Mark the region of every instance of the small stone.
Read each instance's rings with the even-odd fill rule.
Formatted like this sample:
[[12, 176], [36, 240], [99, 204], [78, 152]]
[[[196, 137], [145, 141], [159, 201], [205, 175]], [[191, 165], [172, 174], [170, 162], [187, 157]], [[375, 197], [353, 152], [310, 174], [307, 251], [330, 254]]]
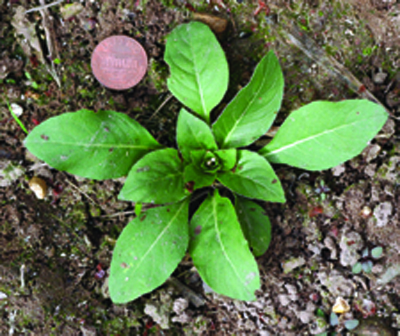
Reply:
[[384, 270], [383, 265], [379, 264], [377, 264], [373, 266], [371, 271], [373, 272], [371, 273], [377, 274], [381, 274], [383, 271]]
[[378, 84], [382, 84], [385, 80], [387, 76], [387, 73], [381, 72], [377, 72], [379, 73], [374, 74], [373, 79], [374, 82]]
[[280, 294], [282, 295], [278, 295], [278, 299], [281, 305], [284, 306], [284, 307], [289, 305], [291, 301], [288, 295], [284, 294]]
[[326, 286], [329, 292], [336, 296], [351, 296], [354, 290], [354, 283], [349, 279], [347, 279], [341, 275], [341, 273], [333, 269], [330, 273], [324, 272], [319, 272], [317, 275], [322, 285]]
[[343, 234], [339, 245], [341, 249], [340, 256], [340, 263], [344, 266], [352, 266], [360, 259], [360, 255], [358, 252], [363, 246], [363, 241], [361, 237], [358, 233], [354, 231], [350, 231]]
[[375, 175], [376, 171], [377, 164], [375, 163], [371, 164], [369, 164], [365, 167], [364, 172], [367, 176], [372, 177]]
[[209, 26], [216, 34], [221, 33], [225, 31], [227, 26], [227, 20], [216, 16], [203, 13], [194, 13], [193, 16], [194, 19], [202, 22]]
[[339, 176], [343, 173], [345, 172], [345, 165], [343, 164], [341, 164], [337, 166], [332, 168], [331, 171], [332, 169], [332, 174], [335, 176]]
[[360, 216], [364, 218], [368, 218], [372, 215], [372, 211], [370, 207], [366, 206], [364, 206], [361, 211], [360, 214]]
[[173, 311], [178, 315], [182, 314], [182, 313], [188, 306], [188, 300], [184, 298], [179, 298], [175, 300], [173, 304]]
[[396, 126], [395, 121], [389, 118], [381, 130], [379, 135], [377, 136], [380, 138], [384, 138], [388, 139], [392, 137], [392, 136], [396, 131]]
[[393, 183], [400, 183], [400, 178], [398, 172], [400, 168], [400, 156], [394, 156], [389, 159], [389, 163], [388, 164], [384, 164], [378, 169], [377, 176], [380, 179]]
[[17, 104], [13, 103], [11, 104], [10, 105], [10, 106], [14, 114], [18, 117], [20, 117], [23, 113], [23, 108]]
[[75, 2], [71, 4], [66, 4], [66, 5], [61, 7], [60, 12], [61, 10], [61, 14], [64, 20], [67, 20], [75, 16], [84, 10], [84, 8], [82, 4], [78, 2]]
[[339, 314], [343, 314], [349, 312], [350, 310], [350, 306], [347, 302], [346, 300], [345, 300], [341, 297], [337, 297], [336, 301], [333, 307], [332, 308], [332, 312]]
[[307, 311], [301, 311], [298, 315], [298, 317], [301, 321], [303, 324], [307, 324], [311, 322], [315, 317], [315, 314], [313, 312]]
[[285, 274], [290, 273], [292, 270], [302, 266], [305, 264], [305, 259], [302, 257], [298, 257], [300, 258], [292, 258], [284, 262], [283, 262], [282, 266]]
[[373, 214], [376, 219], [376, 226], [378, 227], [382, 227], [387, 225], [389, 221], [389, 219], [392, 213], [393, 207], [392, 209], [392, 204], [389, 202], [384, 202], [375, 207]]
[[324, 244], [331, 252], [330, 259], [335, 260], [337, 259], [337, 249], [334, 241], [331, 236], [330, 238], [329, 236], [324, 239]]
[[363, 154], [362, 154], [366, 161], [368, 163], [373, 160], [377, 157], [381, 150], [381, 148], [379, 145], [375, 144], [371, 145], [369, 145], [365, 150], [364, 148]]
[[149, 315], [157, 324], [159, 324], [162, 329], [169, 329], [169, 313], [165, 311], [162, 307], [158, 307], [155, 305], [147, 303], [144, 310], [145, 314]]
[[33, 191], [38, 199], [44, 199], [47, 193], [47, 186], [46, 182], [42, 179], [38, 177], [33, 177], [29, 182], [29, 186], [32, 191]]

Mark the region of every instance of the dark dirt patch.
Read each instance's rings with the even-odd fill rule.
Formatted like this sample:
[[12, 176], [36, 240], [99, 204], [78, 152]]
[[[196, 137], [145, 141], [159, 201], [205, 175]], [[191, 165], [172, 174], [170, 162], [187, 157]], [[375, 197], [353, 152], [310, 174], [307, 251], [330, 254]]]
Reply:
[[[329, 315], [337, 297], [343, 296], [352, 308], [341, 320], [357, 319], [368, 335], [396, 335], [400, 327], [399, 303], [400, 245], [399, 211], [400, 207], [400, 169], [399, 122], [400, 114], [399, 37], [400, 7], [395, 1], [349, 1], [267, 2], [271, 12], [258, 8], [258, 1], [139, 1], [84, 1], [69, 18], [60, 11], [63, 3], [48, 9], [47, 19], [54, 46], [50, 60], [43, 19], [39, 11], [28, 13], [25, 19], [39, 38], [42, 54], [10, 24], [20, 5], [26, 10], [38, 5], [27, 1], [0, 1], [0, 171], [0, 224], [0, 335], [71, 335], [213, 334], [306, 335], [334, 329], [329, 326]], [[256, 302], [238, 302], [207, 291], [188, 258], [183, 261], [170, 282], [153, 292], [127, 305], [113, 305], [108, 297], [106, 281], [112, 250], [119, 233], [134, 214], [132, 204], [116, 200], [122, 181], [92, 181], [56, 171], [31, 156], [22, 145], [25, 135], [9, 114], [4, 99], [23, 108], [21, 119], [28, 129], [52, 116], [82, 108], [115, 110], [126, 113], [147, 128], [164, 145], [175, 146], [174, 130], [179, 103], [169, 97], [165, 80], [168, 70], [163, 58], [165, 35], [181, 22], [190, 20], [194, 12], [213, 14], [228, 20], [228, 29], [218, 36], [227, 55], [231, 72], [229, 91], [215, 116], [249, 79], [259, 59], [272, 47], [278, 54], [285, 74], [285, 98], [277, 124], [293, 109], [316, 99], [338, 100], [372, 94], [389, 110], [391, 117], [384, 129], [361, 155], [342, 166], [320, 173], [311, 173], [287, 167], [276, 167], [288, 200], [286, 205], [264, 204], [273, 225], [273, 240], [267, 253], [258, 259], [263, 285]], [[107, 90], [94, 79], [90, 69], [90, 53], [102, 39], [115, 34], [124, 34], [135, 38], [143, 45], [149, 57], [149, 73], [137, 87], [123, 92]], [[371, 273], [353, 274], [351, 265], [361, 259], [363, 249], [383, 246], [384, 256], [375, 261]], [[48, 183], [49, 190], [45, 200], [38, 200], [28, 187], [28, 179], [38, 175]], [[372, 303], [374, 312], [359, 308]], [[299, 37], [300, 44], [293, 43], [289, 36]]]

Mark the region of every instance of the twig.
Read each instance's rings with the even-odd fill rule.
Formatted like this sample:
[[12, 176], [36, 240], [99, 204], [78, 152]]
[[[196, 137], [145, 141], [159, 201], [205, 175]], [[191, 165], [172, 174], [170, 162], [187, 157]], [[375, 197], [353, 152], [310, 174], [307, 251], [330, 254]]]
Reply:
[[103, 215], [99, 217], [101, 218], [107, 218], [116, 217], [122, 215], [126, 215], [135, 214], [135, 210], [131, 211], [120, 212], [108, 215]]
[[287, 43], [294, 45], [302, 51], [306, 55], [321, 66], [332, 75], [338, 79], [352, 90], [361, 96], [370, 100], [386, 108], [351, 72], [334, 58], [328, 55], [326, 51], [319, 47], [317, 43], [303, 32], [301, 32], [294, 22], [290, 22], [286, 27], [279, 28], [276, 24], [272, 23], [271, 27], [278, 31]]
[[28, 10], [24, 12], [26, 13], [25, 14], [36, 11], [39, 11], [50, 7], [55, 6], [63, 2], [65, 0], [59, 0], [53, 3], [48, 4], [44, 4], [41, 6], [36, 7]]
[[164, 101], [157, 109], [149, 119], [150, 120], [162, 109], [173, 96], [172, 94], [169, 94], [167, 98]]
[[23, 264], [20, 268], [20, 277], [21, 285], [20, 287], [22, 290], [25, 286], [24, 275], [25, 265]]
[[206, 301], [206, 300], [196, 293], [191, 289], [185, 285], [183, 284], [178, 280], [176, 278], [170, 277], [167, 281], [177, 289], [184, 296], [197, 308], [204, 305]]
[[50, 66], [46, 66], [48, 71], [54, 79], [59, 87], [61, 87], [61, 82], [56, 71], [53, 60], [54, 58], [58, 58], [58, 54], [54, 44], [55, 44], [56, 39], [53, 32], [53, 27], [49, 26], [51, 25], [49, 18], [50, 15], [45, 4], [44, 0], [40, 0], [41, 7], [40, 12], [42, 17], [43, 27], [45, 32], [47, 48], [49, 53], [48, 57], [50, 58]]

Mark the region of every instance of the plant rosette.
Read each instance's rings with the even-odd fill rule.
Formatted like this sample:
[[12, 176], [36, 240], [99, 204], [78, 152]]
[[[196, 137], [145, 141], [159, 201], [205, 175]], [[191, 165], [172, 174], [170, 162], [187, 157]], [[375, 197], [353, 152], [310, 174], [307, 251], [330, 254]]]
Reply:
[[[254, 200], [285, 203], [284, 190], [270, 163], [285, 164], [312, 171], [331, 168], [358, 155], [375, 136], [387, 120], [387, 113], [380, 105], [364, 100], [350, 100], [338, 102], [317, 101], [293, 111], [280, 127], [272, 141], [257, 151], [246, 149], [269, 130], [281, 106], [284, 86], [283, 75], [277, 58], [271, 50], [259, 62], [249, 83], [230, 102], [215, 121], [211, 121], [211, 111], [222, 101], [228, 86], [228, 65], [223, 50], [208, 26], [196, 21], [176, 27], [167, 38], [165, 59], [171, 69], [167, 84], [170, 91], [186, 107], [180, 110], [177, 123], [177, 149], [163, 147], [138, 122], [119, 112], [82, 110], [51, 118], [35, 128], [24, 141], [28, 150], [54, 168], [84, 177], [101, 180], [128, 175], [118, 199], [136, 202], [137, 217], [129, 222], [118, 238], [112, 257], [109, 281], [110, 296], [114, 303], [125, 303], [153, 290], [164, 283], [188, 251], [200, 276], [216, 292], [239, 300], [255, 300], [255, 291], [260, 288], [259, 271], [254, 257], [262, 255], [267, 249], [271, 239], [271, 225], [263, 207]], [[194, 196], [202, 192], [209, 193], [195, 211], [189, 211], [189, 204], [199, 202]], [[160, 204], [140, 214], [141, 203]]]

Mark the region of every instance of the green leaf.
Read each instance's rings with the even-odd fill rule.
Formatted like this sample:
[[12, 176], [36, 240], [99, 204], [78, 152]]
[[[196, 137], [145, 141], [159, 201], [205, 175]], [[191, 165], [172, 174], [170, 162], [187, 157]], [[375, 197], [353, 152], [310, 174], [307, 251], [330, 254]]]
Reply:
[[194, 164], [190, 164], [185, 167], [184, 172], [184, 182], [187, 183], [192, 183], [192, 191], [194, 190], [212, 185], [216, 178], [216, 177], [215, 173], [211, 174], [206, 173], [201, 170]]
[[165, 57], [164, 57], [170, 68], [171, 75], [167, 83], [169, 89], [178, 100], [198, 114], [204, 120], [209, 124], [210, 112], [222, 99], [227, 89], [229, 80], [228, 65], [223, 51], [217, 40], [209, 27], [204, 24], [197, 22], [192, 22], [187, 24], [183, 24], [174, 29], [168, 37], [166, 45]]
[[359, 262], [358, 262], [354, 264], [352, 268], [352, 273], [357, 274], [359, 274], [362, 270], [362, 264]]
[[155, 151], [146, 155], [133, 166], [118, 197], [121, 200], [130, 200], [136, 202], [141, 202], [157, 204], [173, 203], [181, 200], [188, 195], [188, 191], [184, 188], [183, 169], [183, 164], [179, 158], [177, 150], [169, 148]]
[[226, 149], [224, 150], [219, 150], [215, 152], [215, 155], [219, 158], [221, 165], [221, 171], [225, 171], [233, 169], [236, 164], [237, 160], [237, 150], [235, 149]]
[[383, 107], [379, 105], [366, 100], [348, 100], [334, 103], [322, 101], [311, 103], [291, 113], [280, 128], [273, 140], [259, 152], [271, 162], [276, 163], [282, 163], [308, 170], [324, 170], [338, 165], [358, 155], [375, 136], [386, 122], [388, 115]]
[[283, 95], [284, 81], [282, 72], [278, 60], [273, 51], [270, 51], [259, 63], [248, 85], [240, 91], [232, 101], [228, 105], [214, 124], [212, 128], [220, 148], [232, 148], [243, 147], [249, 145], [266, 133], [272, 124], [280, 108]]
[[212, 197], [211, 194], [201, 205], [192, 218], [190, 225], [190, 235], [189, 252], [198, 271], [204, 282], [208, 284], [215, 292], [237, 299], [244, 300], [255, 300], [255, 290], [260, 288], [259, 274], [257, 264], [249, 249], [248, 244], [244, 237], [233, 206], [228, 198], [221, 197], [217, 190]]
[[207, 150], [194, 150], [190, 152], [191, 162], [197, 166], [200, 167], [202, 163], [205, 156], [206, 156]]
[[280, 182], [274, 171], [268, 162], [263, 157], [256, 153], [245, 150], [238, 150], [238, 162], [234, 171], [220, 172], [217, 174], [217, 178], [222, 184], [238, 194], [249, 198], [258, 199], [267, 201], [284, 203], [285, 199], [284, 192]]
[[373, 258], [378, 259], [382, 256], [383, 250], [383, 248], [379, 246], [374, 248], [371, 251], [371, 255]]
[[339, 319], [336, 313], [332, 312], [330, 315], [330, 325], [334, 327], [338, 325], [339, 323]]
[[186, 111], [183, 107], [179, 114], [177, 126], [177, 141], [179, 149], [185, 161], [190, 161], [190, 155], [191, 151], [203, 149], [208, 150], [216, 150], [217, 146], [215, 142], [214, 137], [209, 126], [205, 122]]
[[141, 214], [142, 210], [142, 206], [143, 204], [139, 202], [137, 202], [136, 204], [135, 202], [134, 211], [136, 216], [139, 217]]
[[344, 322], [344, 325], [347, 330], [352, 330], [356, 328], [359, 324], [359, 321], [354, 319], [352, 320], [348, 320]]
[[72, 113], [66, 113], [49, 119], [34, 128], [25, 140], [25, 145], [30, 152], [56, 169], [80, 176], [95, 179], [107, 179], [116, 178], [126, 175], [134, 163], [148, 152], [161, 147], [145, 128], [125, 114], [112, 111], [100, 111], [96, 113], [89, 110], [82, 110]]
[[131, 221], [122, 232], [117, 241], [112, 257], [109, 281], [110, 296], [114, 303], [125, 303], [153, 290], [162, 284], [169, 277], [185, 254], [188, 244], [188, 200], [176, 204], [149, 209], [145, 213]]
[[366, 260], [368, 261], [362, 262], [362, 268], [365, 273], [371, 273], [373, 265], [372, 261], [370, 260]]
[[254, 202], [239, 196], [236, 199], [235, 206], [236, 212], [244, 234], [255, 256], [260, 256], [264, 254], [268, 248], [271, 240], [271, 223], [263, 208]]

